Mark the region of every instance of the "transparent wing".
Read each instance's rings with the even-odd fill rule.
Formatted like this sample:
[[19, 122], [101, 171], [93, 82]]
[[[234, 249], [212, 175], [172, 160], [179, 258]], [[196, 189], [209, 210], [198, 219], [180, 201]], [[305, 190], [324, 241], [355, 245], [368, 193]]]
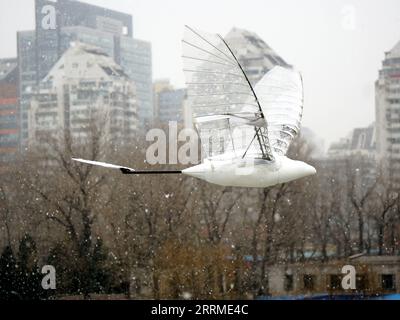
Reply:
[[268, 122], [268, 137], [272, 152], [281, 155], [285, 155], [292, 141], [299, 131], [300, 127], [303, 109], [303, 85], [300, 73], [291, 69], [276, 66], [263, 77], [255, 86], [255, 91], [262, 109], [264, 115]]
[[[253, 89], [248, 81], [244, 72], [229, 47], [219, 35], [209, 34], [186, 27], [183, 42], [183, 57], [184, 71], [186, 78], [188, 101], [192, 108], [196, 126], [199, 132], [203, 147], [203, 151], [209, 156], [231, 153], [238, 157], [244, 154], [247, 149], [251, 150], [248, 154], [255, 153], [263, 155], [270, 154], [268, 140], [265, 128], [257, 128], [250, 123], [262, 117], [262, 113]], [[221, 121], [220, 117], [217, 122], [212, 116], [226, 116], [225, 120]], [[240, 139], [235, 139], [237, 135], [232, 132], [241, 130]], [[260, 139], [253, 139], [257, 131]]]

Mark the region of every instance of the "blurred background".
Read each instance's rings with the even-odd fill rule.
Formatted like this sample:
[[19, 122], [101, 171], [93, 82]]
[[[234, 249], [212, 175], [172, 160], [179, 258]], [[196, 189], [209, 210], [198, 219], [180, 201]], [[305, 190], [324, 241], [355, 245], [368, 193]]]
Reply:
[[[209, 1], [7, 0], [0, 3], [0, 212], [0, 299], [96, 298], [131, 299], [156, 298], [185, 299], [247, 298], [251, 299], [340, 298], [395, 298], [400, 286], [400, 197], [400, 3], [396, 0], [340, 1]], [[184, 177], [126, 177], [71, 162], [71, 156], [110, 162], [139, 168], [151, 168], [146, 162], [147, 132], [153, 128], [163, 128], [168, 136], [168, 125], [173, 120], [180, 129], [192, 128], [192, 111], [187, 99], [181, 60], [181, 41], [185, 24], [210, 32], [223, 34], [254, 85], [276, 65], [297, 68], [303, 75], [305, 94], [303, 125], [300, 136], [291, 145], [290, 156], [309, 162], [317, 168], [317, 176], [267, 189], [222, 188]], [[43, 290], [41, 268], [47, 264], [55, 266], [57, 290]], [[342, 289], [343, 265], [354, 265], [356, 272], [356, 289]]]

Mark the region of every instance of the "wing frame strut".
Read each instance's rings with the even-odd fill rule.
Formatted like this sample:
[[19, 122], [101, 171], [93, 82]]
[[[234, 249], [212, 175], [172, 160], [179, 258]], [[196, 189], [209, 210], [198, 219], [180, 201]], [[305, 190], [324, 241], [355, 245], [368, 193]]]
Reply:
[[[220, 34], [217, 34], [217, 35], [227, 48], [231, 54], [234, 58], [236, 62], [244, 76], [254, 96], [256, 102], [258, 106], [260, 114], [260, 116], [263, 120], [265, 118], [259, 101], [257, 96], [252, 85], [249, 80], [243, 68], [235, 55], [227, 43]], [[257, 136], [257, 138], [262, 155], [262, 158], [268, 160], [272, 160], [271, 157], [264, 148], [266, 144], [264, 135], [261, 132], [261, 128], [259, 127], [254, 127], [255, 131], [255, 136]], [[247, 149], [243, 155], [242, 158], [244, 158], [251, 144], [254, 140], [254, 138], [253, 137], [252, 141]]]

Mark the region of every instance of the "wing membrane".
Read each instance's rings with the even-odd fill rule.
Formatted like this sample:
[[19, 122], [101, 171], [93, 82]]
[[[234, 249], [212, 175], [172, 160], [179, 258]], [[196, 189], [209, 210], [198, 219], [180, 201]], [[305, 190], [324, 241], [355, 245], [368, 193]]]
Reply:
[[292, 141], [299, 132], [303, 109], [303, 85], [300, 73], [290, 69], [276, 66], [261, 79], [254, 88], [263, 112], [268, 122], [268, 136], [270, 145], [273, 152], [281, 155], [285, 155]]
[[[263, 117], [257, 97], [237, 59], [223, 39], [218, 35], [204, 33], [186, 26], [183, 43], [183, 62], [186, 79], [188, 100], [193, 110], [193, 116], [201, 121], [194, 121], [199, 132], [204, 152], [208, 157], [223, 154], [232, 154], [239, 157], [245, 154], [253, 156], [272, 157], [265, 128], [258, 128], [250, 123]], [[225, 120], [216, 120], [211, 116], [226, 116]], [[257, 131], [257, 139], [254, 138]]]

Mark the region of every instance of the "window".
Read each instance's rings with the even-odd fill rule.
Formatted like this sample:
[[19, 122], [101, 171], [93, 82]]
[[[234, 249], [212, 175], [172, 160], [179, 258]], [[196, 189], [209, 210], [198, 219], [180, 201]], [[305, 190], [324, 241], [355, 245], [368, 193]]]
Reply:
[[284, 290], [287, 291], [292, 291], [293, 289], [293, 275], [286, 274], [284, 280]]
[[364, 275], [357, 275], [356, 278], [356, 290], [359, 291], [364, 291], [367, 287], [367, 277]]
[[307, 274], [303, 276], [304, 288], [304, 289], [308, 290], [312, 290], [314, 289], [315, 277], [314, 275]]
[[332, 274], [334, 275], [330, 275], [329, 289], [333, 290], [337, 290], [341, 289], [341, 277], [340, 275]]
[[395, 275], [391, 274], [382, 274], [381, 277], [381, 283], [382, 289], [387, 290], [394, 290], [395, 288]]

